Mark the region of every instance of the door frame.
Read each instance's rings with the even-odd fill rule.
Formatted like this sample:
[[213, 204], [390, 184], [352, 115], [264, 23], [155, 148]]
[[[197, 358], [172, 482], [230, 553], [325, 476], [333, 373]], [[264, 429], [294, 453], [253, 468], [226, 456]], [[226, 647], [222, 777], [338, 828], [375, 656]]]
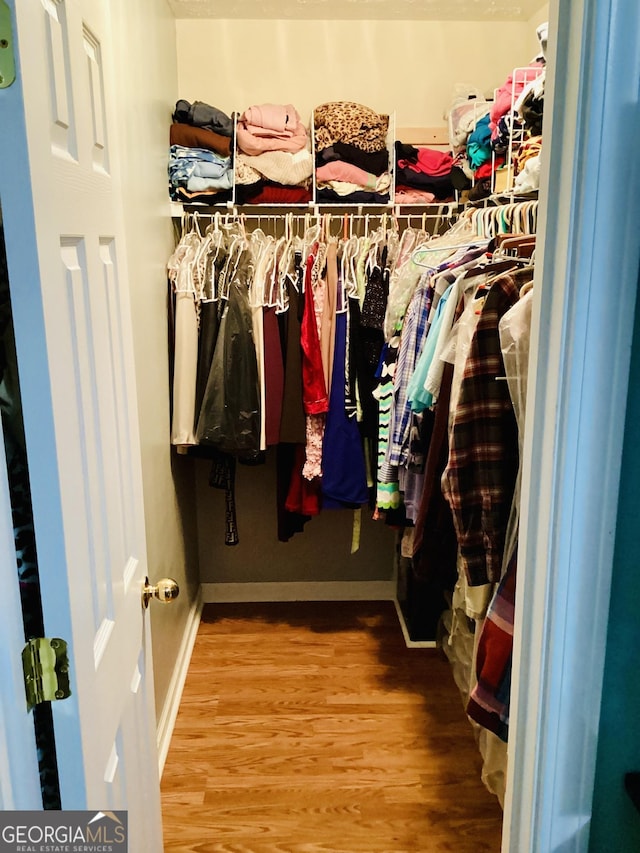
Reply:
[[638, 81], [640, 77], [640, 8], [627, 0], [551, 0], [549, 28], [550, 70], [544, 98], [553, 106], [545, 115], [538, 250], [543, 256], [536, 272], [531, 361], [524, 455], [509, 754], [510, 768], [505, 807], [503, 852], [586, 850], [589, 837], [606, 642], [621, 461], [640, 251], [636, 225], [640, 219], [640, 172], [637, 160], [628, 154], [630, 140], [639, 139]]
[[[552, 0], [550, 14], [550, 65], [556, 72], [547, 82], [547, 98], [553, 101], [551, 128], [549, 110], [545, 120], [546, 150], [553, 153], [543, 164], [539, 227], [543, 265], [537, 271], [532, 347], [539, 355], [532, 361], [524, 465], [512, 702], [510, 762], [519, 772], [509, 773], [503, 851], [555, 850], [575, 837], [574, 849], [586, 849], [592, 795], [613, 556], [613, 548], [633, 318], [640, 255], [636, 231], [640, 210], [638, 164], [624, 154], [629, 141], [638, 139], [638, 85], [640, 10], [626, 0]], [[615, 269], [615, 300], [604, 286], [600, 270]], [[41, 441], [32, 436], [41, 463], [48, 467], [46, 427]], [[20, 246], [20, 222], [8, 222], [7, 243]], [[606, 364], [587, 354], [593, 339], [608, 356]], [[17, 167], [6, 172], [7, 181], [19, 181], [21, 169]], [[27, 156], [19, 148], [11, 153], [14, 164]], [[25, 210], [24, 224], [33, 228], [33, 212]], [[29, 365], [21, 363], [21, 381], [28, 381]], [[16, 105], [16, 121], [22, 121], [22, 105]], [[622, 225], [613, 228], [620, 211], [624, 212]], [[38, 266], [31, 257], [22, 268]], [[44, 347], [44, 336], [31, 345]]]
[[25, 641], [24, 627], [19, 589], [12, 513], [6, 461], [4, 453], [3, 428], [0, 420], [0, 588], [2, 592], [3, 617], [0, 621], [0, 710], [0, 811], [42, 809], [42, 800], [33, 715], [27, 710], [21, 654]]

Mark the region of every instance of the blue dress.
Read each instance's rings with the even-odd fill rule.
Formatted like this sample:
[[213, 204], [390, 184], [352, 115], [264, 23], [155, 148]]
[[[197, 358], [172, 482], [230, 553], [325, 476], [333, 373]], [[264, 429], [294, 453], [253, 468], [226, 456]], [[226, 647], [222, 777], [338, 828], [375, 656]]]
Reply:
[[323, 444], [322, 467], [322, 508], [341, 508], [358, 506], [368, 501], [369, 496], [366, 479], [364, 452], [355, 413], [350, 418], [346, 413], [345, 404], [346, 355], [347, 351], [348, 312], [341, 312], [336, 315], [336, 335], [330, 398]]

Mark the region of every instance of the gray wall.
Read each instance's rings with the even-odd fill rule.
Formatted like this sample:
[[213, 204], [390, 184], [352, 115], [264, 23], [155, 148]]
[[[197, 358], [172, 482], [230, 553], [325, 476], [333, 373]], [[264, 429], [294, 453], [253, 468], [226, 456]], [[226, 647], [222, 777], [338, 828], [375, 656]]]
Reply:
[[372, 521], [368, 509], [362, 511], [361, 548], [356, 554], [350, 555], [353, 521], [353, 510], [326, 510], [306, 524], [305, 530], [286, 543], [278, 542], [277, 535], [275, 494], [276, 490], [276, 472], [273, 451], [269, 451], [267, 465], [256, 467], [237, 466], [236, 497], [240, 543], [232, 547], [224, 545], [225, 515], [224, 492], [208, 487], [209, 464], [200, 460], [196, 462], [197, 506], [200, 574], [202, 583], [238, 583], [346, 581], [389, 581], [393, 574], [395, 531], [380, 522]]
[[169, 398], [166, 293], [166, 263], [174, 245], [167, 190], [168, 129], [177, 94], [177, 74], [175, 22], [165, 0], [111, 0], [109, 7], [112, 16], [113, 38], [119, 63], [117, 70], [118, 115], [121, 121], [119, 145], [127, 238], [127, 258], [133, 320], [149, 577], [154, 580], [166, 575], [176, 578], [181, 588], [180, 598], [169, 607], [152, 603], [150, 609], [157, 716], [161, 715], [191, 608], [198, 588], [194, 491], [192, 466], [175, 466], [169, 443]]

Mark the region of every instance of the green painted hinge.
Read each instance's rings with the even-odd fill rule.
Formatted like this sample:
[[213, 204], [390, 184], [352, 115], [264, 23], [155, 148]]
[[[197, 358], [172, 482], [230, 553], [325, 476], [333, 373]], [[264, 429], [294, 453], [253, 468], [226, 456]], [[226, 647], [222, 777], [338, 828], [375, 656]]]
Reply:
[[66, 641], [58, 638], [39, 638], [30, 640], [22, 651], [22, 655], [27, 705], [29, 711], [37, 705], [47, 701], [53, 701], [68, 698], [71, 694], [69, 682], [69, 667]]
[[16, 75], [13, 45], [13, 37], [11, 21], [11, 13], [9, 8], [4, 0], [0, 0], [0, 89], [9, 87], [15, 80]]

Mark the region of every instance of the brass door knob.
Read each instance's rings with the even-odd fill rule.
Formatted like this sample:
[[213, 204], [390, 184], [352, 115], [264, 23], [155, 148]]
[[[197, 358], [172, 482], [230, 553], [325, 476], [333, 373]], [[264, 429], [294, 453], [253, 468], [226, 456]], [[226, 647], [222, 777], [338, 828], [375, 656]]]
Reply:
[[171, 602], [179, 596], [179, 587], [176, 581], [170, 578], [164, 578], [158, 581], [157, 585], [151, 585], [148, 578], [146, 576], [142, 594], [142, 599], [143, 607], [147, 609], [151, 598], [154, 597], [161, 602], [166, 604]]

